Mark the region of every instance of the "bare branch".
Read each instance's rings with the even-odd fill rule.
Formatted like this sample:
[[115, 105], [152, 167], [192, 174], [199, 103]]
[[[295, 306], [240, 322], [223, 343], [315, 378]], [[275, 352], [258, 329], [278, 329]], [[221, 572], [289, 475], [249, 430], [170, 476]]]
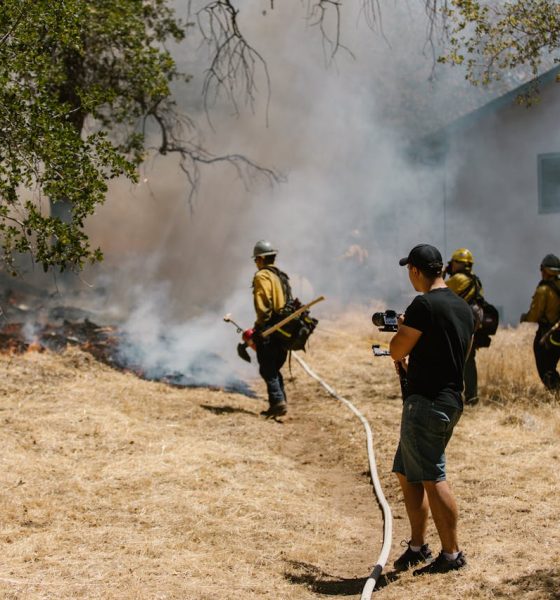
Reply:
[[379, 0], [362, 0], [362, 11], [364, 15], [365, 20], [367, 24], [371, 29], [375, 29], [377, 27], [378, 23], [381, 24], [381, 9]]
[[[332, 62], [338, 52], [342, 49], [349, 53], [354, 58], [353, 52], [342, 43], [341, 26], [341, 18], [342, 2], [339, 0], [308, 0], [307, 19], [311, 26], [318, 27], [321, 33], [324, 49], [329, 48], [327, 53], [328, 58], [327, 63]], [[334, 24], [329, 25], [328, 21], [333, 14]]]
[[199, 11], [196, 16], [199, 28], [205, 42], [209, 47], [213, 57], [204, 82], [203, 91], [206, 114], [209, 121], [209, 101], [211, 97], [216, 100], [222, 90], [233, 105], [235, 112], [239, 113], [238, 96], [241, 89], [243, 93], [242, 97], [254, 112], [256, 81], [255, 77], [258, 66], [262, 68], [265, 76], [267, 85], [266, 118], [267, 123], [271, 89], [271, 83], [267, 65], [260, 53], [248, 43], [239, 28], [237, 17], [239, 11], [235, 9], [230, 0], [214, 0]]
[[163, 155], [174, 154], [179, 156], [181, 170], [185, 173], [189, 185], [187, 198], [189, 206], [192, 210], [194, 206], [194, 198], [199, 186], [201, 175], [199, 166], [220, 163], [232, 165], [247, 189], [253, 180], [260, 179], [265, 181], [270, 185], [286, 180], [283, 175], [270, 168], [265, 167], [245, 156], [237, 154], [214, 155], [203, 148], [200, 139], [200, 135], [194, 123], [187, 115], [179, 113], [171, 106], [158, 106], [145, 118], [153, 118], [158, 126], [162, 142], [154, 150]]

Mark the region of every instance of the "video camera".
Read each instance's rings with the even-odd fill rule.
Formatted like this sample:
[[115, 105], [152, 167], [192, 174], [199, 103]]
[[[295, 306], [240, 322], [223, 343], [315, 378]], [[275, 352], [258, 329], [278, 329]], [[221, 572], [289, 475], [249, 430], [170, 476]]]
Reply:
[[372, 315], [372, 322], [374, 326], [378, 327], [379, 331], [388, 332], [396, 332], [398, 328], [398, 318], [399, 316], [397, 312], [393, 310], [387, 310], [383, 312], [377, 312]]
[[[377, 312], [372, 315], [372, 322], [381, 332], [396, 332], [398, 329], [398, 321], [400, 314], [393, 310], [387, 310], [383, 312]], [[396, 362], [401, 388], [401, 393], [404, 400], [408, 395], [408, 384], [406, 371], [401, 362]], [[374, 356], [379, 357], [386, 356], [390, 356], [390, 352], [388, 349], [384, 349], [378, 344], [373, 344], [372, 349]]]
[[[398, 313], [393, 310], [387, 310], [383, 312], [377, 312], [372, 315], [372, 322], [374, 326], [378, 327], [379, 331], [388, 332], [396, 332], [398, 327]], [[381, 348], [379, 344], [371, 345], [374, 356], [389, 356], [390, 354], [388, 350]]]

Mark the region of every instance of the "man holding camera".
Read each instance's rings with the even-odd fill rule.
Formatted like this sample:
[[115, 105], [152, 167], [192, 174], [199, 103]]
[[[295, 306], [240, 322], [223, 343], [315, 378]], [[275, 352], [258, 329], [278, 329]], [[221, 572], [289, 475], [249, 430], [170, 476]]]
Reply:
[[[415, 570], [412, 574], [443, 573], [464, 567], [467, 561], [459, 548], [457, 533], [457, 506], [445, 474], [445, 449], [462, 412], [463, 369], [471, 345], [475, 325], [473, 312], [466, 302], [448, 288], [442, 277], [443, 263], [441, 255], [437, 248], [427, 244], [420, 244], [412, 249], [408, 256], [398, 261], [401, 266], [407, 266], [410, 281], [414, 289], [422, 294], [415, 297], [399, 321], [398, 331], [390, 342], [390, 353], [395, 362], [405, 368], [407, 373], [407, 386], [403, 404], [399, 444], [394, 459], [393, 469], [399, 480], [411, 529], [411, 537], [406, 550], [394, 563], [395, 569], [402, 570], [423, 563], [429, 564]], [[442, 552], [432, 561], [432, 553], [425, 539], [430, 511], [441, 541]]]

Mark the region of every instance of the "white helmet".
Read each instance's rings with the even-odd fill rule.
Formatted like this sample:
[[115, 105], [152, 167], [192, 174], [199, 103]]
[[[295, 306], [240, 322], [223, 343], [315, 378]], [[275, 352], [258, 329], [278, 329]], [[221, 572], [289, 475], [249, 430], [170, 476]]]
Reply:
[[272, 247], [272, 245], [269, 241], [263, 240], [259, 240], [255, 245], [253, 251], [253, 258], [265, 256], [276, 255], [278, 251]]

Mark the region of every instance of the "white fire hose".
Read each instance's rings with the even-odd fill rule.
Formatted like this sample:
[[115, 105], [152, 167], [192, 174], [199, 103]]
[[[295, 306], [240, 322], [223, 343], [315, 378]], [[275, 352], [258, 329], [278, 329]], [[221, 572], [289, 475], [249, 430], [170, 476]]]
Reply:
[[382, 511], [384, 520], [383, 541], [381, 551], [376, 564], [366, 582], [361, 595], [361, 600], [370, 600], [377, 581], [388, 559], [392, 543], [392, 516], [390, 507], [384, 495], [379, 481], [375, 459], [372, 431], [368, 422], [352, 403], [337, 394], [335, 390], [319, 377], [295, 352], [291, 354], [306, 372], [323, 386], [329, 394], [343, 403], [356, 415], [363, 424], [366, 434], [366, 440], [369, 466], [374, 492]]

